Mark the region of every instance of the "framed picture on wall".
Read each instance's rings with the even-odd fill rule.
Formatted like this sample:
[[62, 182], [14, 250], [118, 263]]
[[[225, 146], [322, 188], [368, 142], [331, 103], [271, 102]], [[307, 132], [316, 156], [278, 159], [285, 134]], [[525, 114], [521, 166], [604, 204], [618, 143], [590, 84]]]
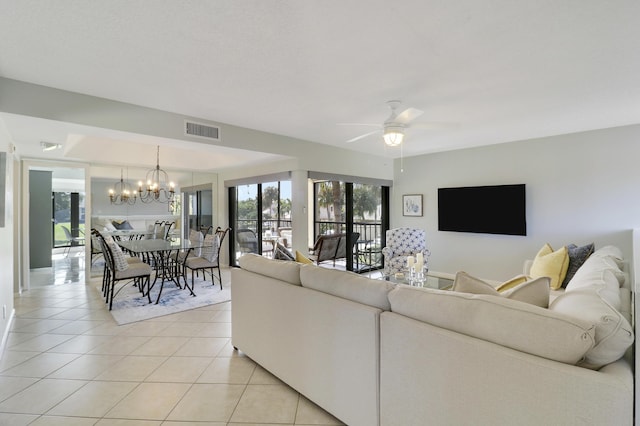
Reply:
[[423, 194], [407, 194], [403, 196], [403, 216], [423, 216]]

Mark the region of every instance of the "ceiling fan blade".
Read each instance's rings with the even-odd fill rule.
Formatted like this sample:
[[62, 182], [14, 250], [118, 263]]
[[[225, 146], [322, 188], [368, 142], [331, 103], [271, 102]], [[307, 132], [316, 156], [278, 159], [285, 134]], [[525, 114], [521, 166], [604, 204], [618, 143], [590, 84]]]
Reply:
[[381, 128], [380, 124], [366, 123], [337, 123], [337, 125], [344, 126], [361, 126], [376, 127]]
[[413, 128], [428, 129], [451, 129], [459, 127], [459, 124], [455, 123], [447, 122], [429, 122], [425, 123], [414, 123], [407, 127]]
[[371, 132], [366, 133], [362, 135], [356, 137], [346, 141], [346, 143], [350, 143], [355, 142], [359, 140], [379, 132], [381, 131], [379, 129]]
[[398, 114], [394, 120], [394, 122], [405, 124], [409, 123], [424, 113], [424, 111], [413, 108], [408, 108]]

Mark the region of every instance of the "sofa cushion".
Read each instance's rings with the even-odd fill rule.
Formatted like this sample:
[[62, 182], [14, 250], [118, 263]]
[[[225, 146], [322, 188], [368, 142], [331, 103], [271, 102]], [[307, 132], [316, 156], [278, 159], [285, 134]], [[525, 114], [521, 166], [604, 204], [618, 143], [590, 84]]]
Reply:
[[300, 278], [300, 265], [295, 262], [268, 259], [256, 254], [248, 253], [241, 257], [238, 261], [241, 268], [258, 274], [271, 277], [296, 285], [301, 285]]
[[384, 280], [378, 280], [367, 278], [351, 272], [329, 269], [311, 265], [301, 265], [300, 274], [302, 286], [353, 301], [386, 310], [390, 310], [390, 306], [388, 296], [389, 291], [394, 288], [394, 284]]
[[[545, 308], [548, 307], [550, 290], [548, 277], [542, 277], [535, 279], [527, 280], [526, 277], [520, 276], [510, 280], [496, 288], [492, 285], [470, 275], [460, 270], [456, 275], [452, 290], [455, 291], [476, 294], [482, 294], [505, 297], [510, 299], [528, 303]], [[498, 291], [504, 288], [507, 290]], [[516, 286], [511, 284], [516, 282]]]
[[579, 365], [589, 368], [597, 369], [621, 358], [634, 341], [634, 334], [630, 325], [621, 313], [610, 304], [602, 294], [606, 292], [606, 288], [586, 287], [585, 288], [568, 291], [554, 300], [549, 307], [549, 311], [563, 314], [595, 324], [595, 346], [586, 352], [584, 359]]
[[583, 356], [594, 344], [594, 326], [592, 322], [558, 313], [526, 303], [490, 295], [480, 295], [399, 285], [388, 294], [393, 312], [446, 329], [494, 343], [520, 351], [569, 364], [575, 364], [582, 360]]
[[569, 282], [578, 270], [594, 251], [594, 243], [593, 243], [578, 247], [577, 245], [571, 244], [567, 246], [568, 251], [569, 261], [567, 272], [561, 286], [566, 287]]
[[560, 289], [567, 272], [569, 261], [567, 247], [563, 247], [555, 252], [548, 243], [539, 250], [536, 256], [531, 267], [530, 274], [531, 278], [537, 278], [546, 276], [551, 278], [551, 289]]

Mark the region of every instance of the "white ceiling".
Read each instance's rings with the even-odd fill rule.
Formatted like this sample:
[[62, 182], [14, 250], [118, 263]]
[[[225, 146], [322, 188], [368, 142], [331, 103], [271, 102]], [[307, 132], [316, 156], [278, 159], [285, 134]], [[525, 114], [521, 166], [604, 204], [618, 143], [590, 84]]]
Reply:
[[[364, 126], [341, 126], [337, 123], [381, 123], [390, 115], [385, 102], [394, 98], [425, 112], [417, 121], [450, 124], [434, 129], [409, 129], [403, 149], [405, 156], [601, 128], [640, 123], [640, 2], [633, 0], [548, 0], [526, 1], [500, 0], [406, 0], [298, 1], [269, 0], [205, 1], [113, 0], [100, 2], [0, 0], [0, 76], [301, 139], [391, 157], [400, 157], [400, 149], [386, 149], [379, 137], [372, 136], [347, 145], [345, 141], [372, 129]], [[58, 138], [104, 138], [105, 143], [142, 143], [143, 149], [156, 144], [171, 146], [169, 141], [2, 114], [6, 127], [19, 144]], [[239, 162], [248, 154], [227, 149], [230, 163]], [[262, 154], [254, 154], [253, 162], [263, 160]]]

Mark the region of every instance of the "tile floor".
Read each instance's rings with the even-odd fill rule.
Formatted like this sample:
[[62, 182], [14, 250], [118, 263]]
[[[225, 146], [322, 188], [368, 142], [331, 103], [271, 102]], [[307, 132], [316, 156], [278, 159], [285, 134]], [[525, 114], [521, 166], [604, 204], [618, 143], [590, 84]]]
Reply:
[[[107, 425], [262, 425], [273, 424], [296, 425], [340, 425], [339, 421], [306, 399], [231, 346], [231, 302], [121, 326], [116, 325], [98, 293], [91, 285], [76, 282], [56, 285], [32, 286], [32, 290], [15, 297], [16, 314], [0, 365], [0, 425], [58, 425], [62, 426]], [[229, 285], [229, 271], [224, 271], [225, 283]]]

